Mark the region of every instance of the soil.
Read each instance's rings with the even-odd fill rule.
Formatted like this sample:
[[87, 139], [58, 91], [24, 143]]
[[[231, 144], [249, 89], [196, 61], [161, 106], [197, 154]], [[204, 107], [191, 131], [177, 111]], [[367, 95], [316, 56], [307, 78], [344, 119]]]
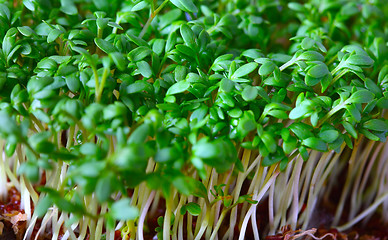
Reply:
[[16, 240], [16, 236], [12, 228], [12, 224], [9, 222], [5, 221], [1, 221], [0, 225], [3, 224], [4, 224], [3, 228], [2, 233], [0, 236], [0, 240]]

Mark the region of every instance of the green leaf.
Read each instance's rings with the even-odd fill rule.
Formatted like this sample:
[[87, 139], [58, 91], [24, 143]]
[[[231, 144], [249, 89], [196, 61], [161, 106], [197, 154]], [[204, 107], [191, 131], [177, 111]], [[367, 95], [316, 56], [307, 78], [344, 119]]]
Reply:
[[117, 220], [135, 220], [139, 215], [139, 210], [135, 207], [131, 206], [131, 204], [130, 199], [126, 198], [123, 198], [113, 203], [110, 209], [110, 215]]
[[309, 159], [309, 154], [307, 150], [304, 146], [300, 146], [298, 149], [300, 154], [305, 162], [306, 161]]
[[379, 131], [388, 131], [388, 124], [387, 122], [380, 119], [371, 119], [363, 124], [363, 127], [370, 130]]
[[285, 154], [289, 154], [296, 149], [297, 145], [297, 139], [294, 137], [286, 141], [284, 141], [282, 146]]
[[193, 202], [189, 202], [191, 203], [186, 204], [186, 209], [190, 214], [194, 216], [198, 216], [201, 212], [201, 208], [199, 204]]
[[107, 25], [113, 28], [117, 28], [118, 29], [123, 30], [123, 29], [120, 25], [115, 22], [108, 22], [108, 24]]
[[335, 130], [327, 130], [325, 131], [321, 131], [319, 134], [320, 140], [321, 138], [324, 142], [329, 143], [330, 143], [336, 140], [339, 136], [339, 132]]
[[238, 118], [242, 115], [243, 111], [242, 110], [238, 108], [233, 108], [235, 109], [230, 110], [228, 113], [229, 116], [233, 118]]
[[251, 101], [255, 100], [258, 95], [258, 91], [256, 87], [250, 86], [246, 86], [248, 87], [245, 87], [242, 93], [242, 98], [246, 101]]
[[118, 51], [113, 45], [113, 44], [103, 39], [99, 38], [95, 38], [94, 41], [95, 43], [98, 47], [99, 48], [106, 53], [109, 54], [109, 53], [118, 52]]
[[220, 89], [221, 89], [225, 92], [230, 92], [234, 89], [235, 85], [235, 83], [229, 79], [227, 78], [223, 78], [220, 83]]
[[347, 132], [354, 138], [357, 139], [358, 137], [357, 131], [355, 129], [350, 123], [346, 122], [342, 122], [342, 124]]
[[122, 53], [118, 52], [112, 52], [114, 53], [110, 53], [109, 55], [117, 67], [120, 71], [124, 71], [126, 69], [127, 65], [127, 61], [124, 57]]
[[144, 46], [141, 46], [134, 49], [130, 52], [129, 52], [128, 56], [130, 59], [131, 60], [135, 62], [142, 60], [146, 57], [150, 55], [152, 52], [153, 51], [149, 48]]
[[132, 133], [132, 134], [128, 140], [128, 143], [132, 143], [143, 144], [148, 136], [151, 130], [150, 131], [150, 126], [147, 124], [142, 124], [142, 125], [135, 129]]
[[295, 11], [301, 12], [305, 10], [304, 6], [302, 4], [295, 2], [289, 2], [288, 5], [289, 8]]
[[365, 87], [373, 93], [375, 94], [377, 98], [380, 98], [382, 94], [381, 90], [374, 81], [370, 79], [366, 79], [365, 82]]
[[347, 101], [347, 102], [352, 103], [367, 103], [371, 101], [375, 98], [375, 95], [371, 92], [368, 90], [359, 90], [351, 95], [351, 96]]
[[7, 135], [16, 135], [16, 136], [20, 134], [20, 130], [16, 123], [17, 122], [3, 110], [1, 111], [0, 112], [0, 122], [3, 124], [0, 124], [0, 133]]
[[217, 156], [218, 154], [218, 150], [216, 145], [212, 143], [204, 142], [200, 142], [193, 147], [193, 152], [196, 157], [203, 158], [213, 158]]
[[346, 106], [346, 108], [349, 113], [353, 118], [356, 122], [359, 122], [361, 120], [361, 116], [362, 117], [360, 112], [354, 104], [349, 104], [351, 105]]
[[318, 64], [309, 69], [308, 74], [313, 77], [316, 78], [321, 78], [330, 73], [329, 72], [329, 71], [326, 65], [327, 64], [321, 63], [323, 64]]
[[367, 138], [373, 141], [380, 141], [380, 138], [374, 134], [373, 134], [370, 132], [364, 129], [361, 129], [360, 132], [362, 134]]
[[149, 48], [149, 46], [147, 42], [141, 38], [138, 37], [130, 33], [126, 33], [126, 36], [134, 43], [138, 46], [143, 46]]
[[189, 177], [183, 176], [173, 177], [172, 182], [173, 186], [181, 193], [188, 196], [192, 195], [192, 194], [196, 187], [195, 182], [195, 180]]
[[175, 32], [173, 32], [168, 36], [165, 47], [165, 51], [166, 53], [173, 49], [176, 44], [177, 36]]
[[96, 155], [98, 153], [99, 149], [94, 143], [85, 143], [83, 144], [82, 144], [80, 148], [80, 152], [84, 155]]
[[10, 10], [9, 9], [5, 4], [1, 3], [0, 4], [0, 17], [3, 17], [5, 19], [10, 20], [11, 18]]
[[377, 102], [377, 106], [380, 108], [384, 109], [388, 109], [388, 96], [380, 98]]
[[109, 19], [105, 18], [101, 16], [102, 17], [97, 17], [96, 22], [97, 27], [100, 29], [105, 29], [108, 25]]
[[34, 213], [37, 214], [38, 217], [42, 217], [46, 214], [48, 209], [52, 206], [53, 202], [48, 196], [44, 196], [46, 197], [41, 198], [43, 197], [39, 198], [39, 200], [37, 206], [36, 205]]
[[261, 137], [261, 139], [265, 145], [268, 150], [269, 150], [271, 154], [272, 153], [276, 152], [277, 146], [276, 142], [273, 137], [274, 136], [272, 136], [268, 133], [263, 133]]
[[363, 54], [354, 54], [356, 55], [351, 55], [346, 61], [351, 64], [363, 67], [369, 67], [373, 66], [374, 61], [368, 56]]
[[309, 113], [313, 110], [313, 107], [310, 101], [305, 101], [301, 103], [301, 104], [290, 111], [289, 116], [290, 119], [297, 119], [302, 117]]
[[303, 50], [307, 50], [312, 48], [314, 46], [315, 42], [314, 40], [308, 37], [307, 37], [303, 39], [301, 43], [301, 46]]
[[129, 85], [126, 90], [127, 90], [127, 92], [131, 94], [133, 93], [137, 93], [143, 91], [148, 91], [152, 90], [152, 85], [145, 81], [139, 80], [140, 81], [136, 81], [136, 82]]
[[268, 155], [269, 156], [264, 157], [264, 158], [262, 162], [262, 166], [269, 166], [279, 162], [283, 159], [285, 158], [284, 154], [279, 151], [277, 155], [277, 153]]
[[145, 8], [149, 5], [146, 1], [142, 1], [138, 3], [133, 6], [131, 10], [133, 12], [139, 11]]
[[179, 44], [175, 46], [178, 51], [189, 57], [193, 58], [196, 54], [193, 49], [187, 46], [182, 44]]
[[28, 26], [23, 26], [21, 27], [17, 27], [18, 31], [23, 35], [29, 37], [34, 34], [34, 31]]
[[62, 33], [63, 32], [57, 29], [52, 29], [48, 35], [47, 38], [47, 42], [50, 43], [56, 40]]
[[315, 150], [325, 152], [323, 151], [327, 151], [327, 146], [325, 142], [319, 138], [314, 137], [310, 137], [310, 138], [305, 139], [302, 141], [302, 145], [303, 145]]
[[272, 116], [278, 119], [286, 119], [288, 118], [288, 114], [285, 111], [281, 110], [280, 110], [275, 109], [271, 110], [266, 114]]
[[23, 3], [25, 7], [31, 11], [35, 11], [35, 0], [23, 0]]
[[254, 71], [257, 68], [258, 64], [254, 62], [250, 62], [252, 63], [248, 63], [240, 67], [235, 71], [231, 77], [231, 79], [234, 79], [242, 77], [247, 75]]
[[195, 43], [195, 37], [194, 33], [190, 27], [186, 24], [182, 24], [180, 28], [180, 31], [184, 41], [188, 46], [192, 47]]
[[177, 65], [179, 66], [176, 66], [174, 75], [175, 79], [175, 81], [179, 82], [180, 81], [184, 80], [186, 77], [187, 73], [186, 69], [187, 70], [185, 66]]
[[165, 49], [166, 41], [163, 39], [156, 39], [153, 44], [152, 46], [152, 50], [158, 55], [162, 54], [163, 50]]
[[167, 162], [178, 158], [179, 157], [179, 153], [177, 153], [176, 149], [172, 147], [166, 147], [168, 148], [159, 149], [154, 158], [155, 162]]
[[74, 1], [75, 0], [61, 0], [61, 6], [60, 10], [64, 13], [68, 15], [74, 15], [78, 13], [77, 7], [75, 6]]
[[298, 122], [294, 122], [296, 123], [292, 123], [289, 128], [298, 138], [302, 139], [306, 139], [310, 137], [313, 137], [313, 132], [312, 134], [313, 128], [313, 127], [304, 123]]
[[[134, 143], [128, 142], [129, 145], [122, 149], [118, 151], [115, 157], [114, 164], [122, 170], [129, 170], [133, 172], [144, 172], [147, 165], [147, 160], [149, 156], [149, 153], [146, 148], [142, 140], [144, 139], [136, 139], [131, 142], [137, 141]], [[133, 137], [136, 137], [140, 135], [139, 131], [138, 133]], [[137, 144], [136, 145], [137, 142], [142, 142]], [[131, 136], [132, 137], [133, 133]], [[145, 136], [140, 136], [143, 137]]]
[[307, 86], [314, 86], [320, 82], [321, 80], [321, 78], [315, 78], [308, 74], [308, 75], [305, 76], [305, 82]]
[[198, 10], [196, 6], [194, 4], [192, 0], [170, 0], [174, 5], [183, 11], [188, 12], [194, 12], [194, 13], [198, 12]]
[[100, 202], [104, 202], [108, 200], [109, 199], [111, 194], [113, 193], [116, 179], [115, 178], [113, 174], [107, 174], [107, 175], [100, 178], [98, 180], [96, 187], [96, 194], [97, 198]]
[[272, 62], [270, 61], [268, 61], [264, 63], [259, 69], [259, 75], [264, 76], [266, 76], [270, 74], [274, 71], [277, 66]]
[[183, 81], [180, 81], [171, 86], [167, 91], [166, 95], [171, 95], [184, 92], [185, 91], [189, 89], [190, 85], [190, 83], [185, 80], [181, 80]]
[[150, 78], [151, 77], [153, 73], [152, 74], [152, 70], [150, 66], [147, 62], [143, 61], [139, 61], [141, 62], [137, 62], [136, 64], [140, 73], [142, 73], [140, 74], [146, 78]]
[[303, 52], [298, 58], [298, 59], [310, 61], [318, 61], [323, 62], [324, 60], [324, 59], [323, 55], [316, 51], [305, 51], [307, 52]]
[[323, 78], [321, 81], [320, 80], [322, 89], [321, 91], [322, 93], [326, 91], [330, 84], [332, 80], [332, 75], [330, 74], [328, 74], [324, 77]]
[[36, 162], [28, 161], [29, 162], [24, 162], [18, 169], [18, 174], [22, 174], [26, 176], [32, 183], [37, 183], [39, 180], [40, 175], [39, 171], [39, 167], [38, 167]]

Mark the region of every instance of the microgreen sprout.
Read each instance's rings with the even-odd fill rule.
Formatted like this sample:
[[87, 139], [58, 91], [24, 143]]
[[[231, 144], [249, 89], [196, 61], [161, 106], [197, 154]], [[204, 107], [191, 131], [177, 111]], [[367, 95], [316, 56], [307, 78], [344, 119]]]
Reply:
[[[373, 214], [387, 211], [388, 148], [385, 143], [388, 133], [388, 74], [387, 23], [388, 10], [384, 1], [311, 1], [293, 2], [275, 1], [111, 0], [11, 1], [1, 0], [0, 5], [0, 176], [0, 204], [8, 201], [11, 188], [20, 194], [20, 207], [13, 209], [25, 213], [27, 228], [22, 230], [26, 240], [49, 234], [51, 239], [115, 239], [118, 232], [123, 239], [241, 239], [262, 237], [275, 234], [287, 225], [293, 230], [319, 227], [313, 212], [325, 204], [322, 199], [335, 204], [333, 226], [344, 232], [361, 221], [367, 221]], [[257, 210], [267, 208], [268, 222], [265, 227], [259, 224], [264, 216]], [[381, 214], [382, 221], [388, 222], [387, 216]]]

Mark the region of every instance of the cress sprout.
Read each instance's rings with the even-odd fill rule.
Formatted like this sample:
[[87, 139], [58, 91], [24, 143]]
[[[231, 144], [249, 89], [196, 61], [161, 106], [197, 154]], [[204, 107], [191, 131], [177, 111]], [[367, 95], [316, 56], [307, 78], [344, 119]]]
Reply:
[[[388, 93], [387, 5], [385, 1], [304, 1], [300, 2], [274, 1], [110, 0], [12, 1], [0, 0], [0, 203], [5, 205], [13, 191], [21, 195], [19, 205], [12, 210], [24, 214], [27, 228], [21, 229], [22, 239], [37, 239], [48, 234], [53, 239], [129, 239], [228, 239], [260, 238], [278, 233], [284, 227], [306, 230], [319, 226], [314, 212], [327, 201], [335, 204], [333, 222], [326, 226], [345, 231], [361, 221], [368, 221], [375, 212], [387, 223], [388, 200], [387, 121]], [[0, 212], [0, 220], [9, 212]]]

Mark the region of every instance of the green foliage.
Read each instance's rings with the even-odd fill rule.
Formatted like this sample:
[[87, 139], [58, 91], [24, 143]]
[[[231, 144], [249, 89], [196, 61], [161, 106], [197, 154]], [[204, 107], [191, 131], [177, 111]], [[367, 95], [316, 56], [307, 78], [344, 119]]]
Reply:
[[[41, 1], [26, 0], [21, 3], [5, 1], [0, 2], [0, 26], [0, 57], [0, 137], [6, 141], [5, 154], [12, 157], [18, 145], [26, 149], [26, 161], [20, 165], [19, 173], [38, 183], [43, 169], [49, 169], [54, 164], [65, 162], [70, 166], [63, 186], [44, 189], [46, 197], [39, 201], [36, 211], [40, 217], [53, 203], [65, 211], [85, 215], [89, 207], [76, 200], [76, 195], [83, 197], [95, 194], [98, 202], [110, 206], [105, 218], [110, 220], [135, 220], [140, 214], [127, 197], [127, 190], [137, 187], [144, 181], [153, 189], [160, 189], [167, 198], [173, 189], [183, 195], [194, 195], [206, 199], [208, 190], [193, 177], [197, 172], [200, 180], [207, 179], [213, 168], [218, 174], [231, 170], [244, 171], [239, 152], [248, 149], [263, 157], [262, 166], [278, 164], [283, 171], [289, 162], [297, 153], [307, 161], [310, 150], [325, 152], [335, 150], [344, 143], [348, 144], [362, 135], [374, 141], [385, 141], [388, 134], [388, 123], [383, 114], [388, 107], [388, 78], [386, 32], [387, 9], [383, 7], [379, 14], [363, 10], [371, 6], [378, 9], [384, 3], [361, 1], [343, 6], [341, 1], [332, 1], [328, 7], [325, 2], [311, 1], [305, 4], [281, 1], [271, 4], [266, 1], [195, 1], [189, 0], [143, 1], [85, 1], [81, 0]], [[181, 208], [181, 215], [187, 212], [194, 216], [202, 215], [202, 210], [197, 203], [188, 203]], [[238, 202], [256, 203], [248, 195], [239, 197]], [[235, 205], [231, 199], [222, 198], [225, 208]], [[217, 187], [215, 197], [224, 196], [223, 190]], [[63, 198], [66, 192], [76, 191], [73, 197]], [[119, 194], [126, 196], [115, 202], [113, 196]], [[61, 134], [73, 134], [61, 142]], [[148, 169], [150, 163], [156, 163], [157, 167]]]

